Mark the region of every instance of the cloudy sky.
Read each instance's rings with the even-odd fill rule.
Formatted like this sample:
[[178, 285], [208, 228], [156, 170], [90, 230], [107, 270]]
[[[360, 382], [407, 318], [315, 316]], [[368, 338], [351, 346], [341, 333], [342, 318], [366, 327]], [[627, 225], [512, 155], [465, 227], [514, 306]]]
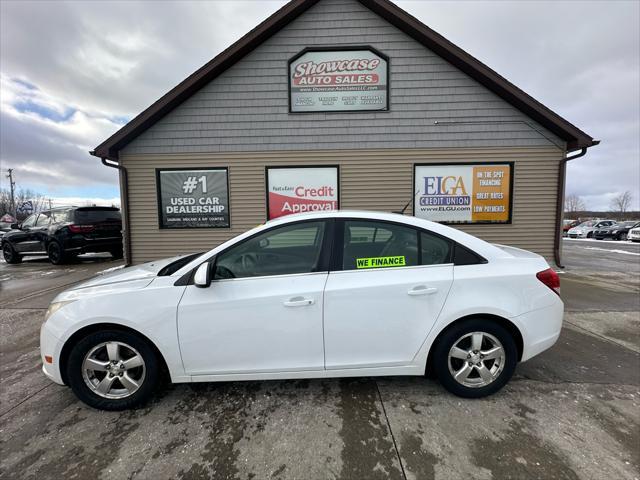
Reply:
[[[0, 70], [1, 90], [0, 147], [1, 187], [7, 188], [6, 168], [14, 168], [18, 186], [33, 189], [65, 203], [75, 203], [82, 198], [111, 203], [118, 195], [116, 175], [86, 153], [134, 116], [286, 2], [261, 0], [152, 2], [46, 1], [0, 1]], [[549, 107], [602, 142], [584, 157], [568, 164], [568, 192], [580, 195], [590, 209], [606, 209], [614, 195], [627, 189], [633, 193], [635, 209], [640, 209], [640, 1], [563, 1], [397, 1], [399, 5], [491, 67]]]

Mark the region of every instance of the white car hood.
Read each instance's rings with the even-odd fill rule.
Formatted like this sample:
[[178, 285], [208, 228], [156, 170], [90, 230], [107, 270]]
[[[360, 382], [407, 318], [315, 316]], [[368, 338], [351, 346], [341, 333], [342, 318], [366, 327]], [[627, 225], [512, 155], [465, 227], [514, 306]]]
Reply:
[[93, 278], [74, 286], [58, 295], [54, 301], [63, 301], [74, 300], [88, 296], [108, 294], [115, 291], [140, 289], [144, 288], [151, 283], [161, 269], [168, 265], [182, 256], [177, 256], [130, 267], [124, 268], [109, 269]]

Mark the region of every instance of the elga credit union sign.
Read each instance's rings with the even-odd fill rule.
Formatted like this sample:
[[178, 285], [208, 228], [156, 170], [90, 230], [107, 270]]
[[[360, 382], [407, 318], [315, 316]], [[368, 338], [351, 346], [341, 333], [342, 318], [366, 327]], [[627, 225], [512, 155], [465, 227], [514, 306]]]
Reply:
[[289, 64], [290, 112], [311, 112], [388, 110], [388, 60], [369, 48], [344, 50], [307, 50], [292, 59]]
[[339, 208], [338, 167], [305, 167], [288, 168], [267, 168], [267, 195], [268, 219], [273, 219], [290, 214], [307, 212], [335, 210]]
[[491, 164], [416, 165], [414, 174], [416, 196], [414, 203], [414, 216], [438, 222], [455, 223], [511, 223], [512, 163]]
[[201, 228], [230, 227], [228, 184], [227, 170], [222, 168], [188, 170], [178, 169], [156, 170], [158, 195], [159, 224], [160, 228]]

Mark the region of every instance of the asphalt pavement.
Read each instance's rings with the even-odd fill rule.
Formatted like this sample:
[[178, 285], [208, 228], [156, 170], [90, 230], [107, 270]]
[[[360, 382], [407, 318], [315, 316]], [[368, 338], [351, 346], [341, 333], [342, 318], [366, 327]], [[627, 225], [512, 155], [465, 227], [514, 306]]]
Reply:
[[403, 377], [221, 383], [166, 386], [146, 408], [119, 413], [96, 411], [77, 401], [69, 389], [52, 384], [41, 374], [37, 335], [49, 300], [68, 286], [119, 264], [106, 257], [85, 259], [74, 265], [55, 267], [40, 258], [16, 266], [0, 263], [0, 479], [130, 479], [399, 479], [638, 479], [640, 473], [640, 245], [568, 240], [563, 242], [566, 267], [562, 272], [562, 294], [567, 310], [562, 337], [552, 349], [518, 366], [514, 379], [498, 394], [482, 400], [465, 400], [450, 395], [435, 380]]

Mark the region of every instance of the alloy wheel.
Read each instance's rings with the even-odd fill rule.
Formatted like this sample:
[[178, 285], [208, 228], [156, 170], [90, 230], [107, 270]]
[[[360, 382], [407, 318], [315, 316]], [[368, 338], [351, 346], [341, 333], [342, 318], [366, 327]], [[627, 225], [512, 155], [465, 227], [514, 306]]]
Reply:
[[476, 388], [486, 387], [495, 381], [501, 374], [505, 366], [506, 356], [504, 347], [496, 337], [485, 332], [476, 331], [464, 335], [457, 340], [450, 349], [448, 356], [448, 367], [452, 376], [458, 383], [467, 387]]
[[131, 396], [140, 388], [144, 381], [146, 371], [144, 359], [138, 351], [126, 343], [116, 341], [102, 342], [90, 350], [85, 357], [82, 366], [82, 376], [87, 386], [96, 394], [102, 397], [112, 399], [121, 399]]

